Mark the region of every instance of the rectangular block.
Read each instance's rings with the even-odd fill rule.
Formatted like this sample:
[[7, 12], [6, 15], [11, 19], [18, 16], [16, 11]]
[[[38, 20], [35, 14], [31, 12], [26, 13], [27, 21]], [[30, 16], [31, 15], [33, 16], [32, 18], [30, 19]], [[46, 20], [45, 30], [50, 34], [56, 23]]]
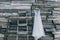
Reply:
[[52, 10], [52, 8], [42, 8], [42, 10], [48, 10], [46, 11], [51, 10]]
[[53, 36], [55, 36], [55, 38], [60, 38], [60, 34], [58, 34]]
[[22, 31], [18, 32], [18, 34], [27, 34], [29, 32], [25, 31]]
[[53, 10], [53, 15], [59, 16], [58, 15], [60, 16], [60, 10]]
[[60, 7], [60, 2], [55, 0], [57, 2], [51, 1], [49, 3], [49, 1], [45, 4], [47, 4], [51, 6], [52, 7]]
[[2, 23], [2, 28], [7, 28], [7, 23]]
[[47, 14], [47, 13], [51, 14], [51, 12], [45, 11], [41, 11], [41, 13]]
[[54, 8], [54, 10], [60, 10], [60, 8]]
[[53, 37], [47, 36], [43, 37], [42, 36], [41, 40], [53, 40]]
[[54, 24], [60, 24], [60, 20], [53, 20]]
[[56, 30], [54, 28], [48, 29], [46, 27], [45, 31], [48, 32], [52, 32]]
[[25, 23], [23, 24], [18, 24], [18, 26], [27, 26], [27, 22], [25, 25]]
[[56, 14], [60, 13], [60, 11], [53, 11], [53, 13], [58, 13]]
[[12, 32], [13, 33], [18, 31], [16, 30], [8, 30], [8, 32]]
[[46, 0], [49, 1], [56, 1], [54, 0]]
[[43, 25], [49, 25], [53, 24], [52, 21], [42, 21]]
[[54, 28], [54, 25], [43, 25], [45, 29], [46, 28]]
[[58, 37], [57, 39], [53, 39], [56, 40], [60, 40]]
[[0, 9], [30, 9], [32, 7], [30, 6], [23, 6], [17, 7], [19, 6], [15, 7], [11, 6], [9, 8], [8, 4], [5, 8], [5, 6], [0, 7]]
[[60, 25], [56, 25], [56, 29], [59, 30], [60, 30]]
[[44, 15], [41, 16], [42, 20], [46, 20], [46, 16]]
[[1, 22], [8, 22], [8, 19], [6, 18], [2, 18], [1, 16], [0, 21]]
[[53, 13], [54, 16], [60, 16], [60, 13]]
[[5, 36], [4, 35], [4, 34], [0, 34], [0, 38]]
[[60, 16], [53, 15], [49, 15], [51, 16], [48, 16], [47, 20], [57, 20], [58, 16], [59, 18]]
[[15, 17], [17, 16], [13, 17], [8, 17], [11, 19], [24, 19], [29, 18], [27, 19], [33, 18], [31, 16], [19, 17]]
[[0, 37], [0, 40], [4, 40], [4, 37]]
[[60, 34], [60, 30], [56, 31], [54, 31], [53, 34], [58, 35]]

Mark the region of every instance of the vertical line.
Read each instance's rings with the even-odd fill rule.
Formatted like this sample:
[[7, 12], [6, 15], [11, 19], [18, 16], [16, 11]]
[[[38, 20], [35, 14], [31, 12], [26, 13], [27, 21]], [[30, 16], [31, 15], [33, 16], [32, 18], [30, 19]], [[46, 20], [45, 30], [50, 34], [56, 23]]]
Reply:
[[[26, 25], [26, 30], [27, 28], [27, 26], [28, 25]], [[27, 24], [27, 19], [26, 20], [26, 23]], [[27, 18], [27, 15], [26, 13], [26, 17]], [[26, 39], [28, 40], [28, 38]], [[27, 31], [27, 32], [28, 32], [29, 31]], [[26, 36], [27, 36], [27, 35], [26, 34]]]
[[[26, 19], [26, 24], [28, 24], [28, 19]], [[28, 32], [28, 25], [26, 25], [27, 29], [27, 34]], [[26, 13], [26, 17], [28, 17], [27, 14], [29, 13]], [[27, 35], [27, 40], [28, 40], [28, 33]]]
[[9, 25], [9, 20], [8, 18], [7, 27], [5, 35], [6, 37], [4, 38], [7, 38], [3, 40], [7, 40], [8, 34], [9, 27], [8, 29]]
[[18, 40], [18, 23], [19, 21], [17, 19], [17, 31], [16, 40]]

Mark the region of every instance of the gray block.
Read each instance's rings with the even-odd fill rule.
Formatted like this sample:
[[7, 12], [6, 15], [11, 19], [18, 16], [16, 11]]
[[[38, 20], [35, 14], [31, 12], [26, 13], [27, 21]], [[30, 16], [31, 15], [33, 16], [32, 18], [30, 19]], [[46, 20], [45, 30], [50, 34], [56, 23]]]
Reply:
[[45, 29], [46, 28], [54, 28], [54, 25], [43, 25]]
[[60, 8], [54, 8], [54, 10], [60, 10]]
[[56, 1], [54, 0], [46, 0], [49, 1]]
[[60, 25], [56, 25], [56, 29], [59, 30], [60, 30]]
[[8, 19], [3, 17], [0, 17], [0, 22], [8, 22]]
[[60, 40], [60, 39], [53, 39], [56, 40]]
[[51, 14], [51, 12], [45, 11], [41, 11], [41, 14], [48, 14], [46, 13]]
[[54, 24], [60, 24], [60, 20], [56, 19], [58, 20], [53, 20]]
[[0, 40], [4, 40], [4, 38], [2, 37], [0, 37]]
[[52, 8], [42, 8], [42, 10], [48, 10], [46, 11], [51, 10], [52, 10]]
[[42, 16], [41, 17], [42, 20], [46, 20], [46, 16], [44, 15]]
[[49, 16], [48, 16], [47, 20], [58, 20], [56, 18], [60, 16], [51, 15]]
[[46, 36], [39, 39], [40, 40], [53, 40], [53, 38], [49, 36]]
[[53, 11], [53, 13], [58, 13], [56, 14], [60, 13], [60, 11]]
[[46, 32], [52, 32], [56, 30], [53, 28], [49, 29], [45, 29]]
[[56, 39], [57, 38], [60, 38], [60, 37], [59, 33], [58, 35], [54, 35]]
[[48, 25], [53, 24], [52, 21], [48, 20], [49, 21], [46, 20], [44, 20], [42, 21], [43, 25]]
[[58, 31], [54, 31], [53, 33], [55, 38], [60, 38], [60, 30]]

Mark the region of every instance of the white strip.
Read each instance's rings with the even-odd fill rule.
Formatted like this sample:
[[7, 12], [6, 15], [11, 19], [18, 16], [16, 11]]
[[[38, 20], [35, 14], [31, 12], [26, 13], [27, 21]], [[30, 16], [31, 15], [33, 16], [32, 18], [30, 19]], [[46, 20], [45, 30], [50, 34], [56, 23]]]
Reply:
[[45, 36], [45, 35], [42, 23], [40, 12], [39, 8], [38, 10], [34, 10], [35, 14], [34, 23], [33, 28], [33, 32], [32, 36], [36, 37], [35, 38], [35, 40], [38, 40], [36, 39], [43, 37], [41, 36]]

